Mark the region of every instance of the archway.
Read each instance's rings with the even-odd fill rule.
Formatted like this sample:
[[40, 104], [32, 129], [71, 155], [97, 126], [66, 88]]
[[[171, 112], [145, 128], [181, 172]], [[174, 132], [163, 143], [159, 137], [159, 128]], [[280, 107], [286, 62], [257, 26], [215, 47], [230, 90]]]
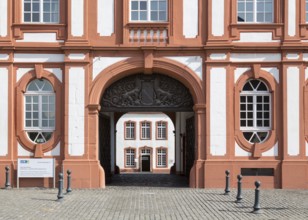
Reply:
[[[201, 88], [202, 81], [188, 68], [176, 62], [166, 59], [154, 59], [152, 71], [160, 74], [149, 74], [151, 75], [142, 74], [136, 75], [144, 70], [144, 63], [142, 59], [138, 59], [132, 58], [113, 65], [103, 71], [95, 80], [92, 85], [90, 92], [90, 96], [88, 108], [89, 112], [88, 122], [89, 136], [89, 149], [90, 155], [95, 154], [98, 159], [98, 151], [99, 147], [98, 143], [99, 135], [99, 112], [109, 111], [128, 112], [125, 108], [131, 105], [131, 111], [149, 111], [149, 109], [163, 112], [168, 111], [178, 112], [190, 110], [194, 112], [194, 137], [189, 139], [193, 141], [193, 152], [195, 152], [193, 166], [190, 172], [190, 187], [203, 187], [204, 183], [204, 178], [203, 161], [205, 158], [205, 95]], [[128, 81], [129, 77], [135, 77], [133, 85], [134, 88], [128, 90], [122, 97], [123, 105], [113, 106], [104, 105], [109, 88], [118, 81], [124, 79]], [[170, 84], [181, 85], [183, 89], [179, 91], [184, 91], [191, 96], [191, 102], [183, 102], [188, 106], [182, 105], [178, 105], [172, 102], [186, 100], [182, 97], [176, 98], [170, 94], [170, 90], [162, 89], [161, 84], [167, 80], [173, 82]], [[102, 182], [102, 186], [104, 186], [105, 178], [104, 170], [102, 168], [100, 177]], [[159, 92], [162, 98], [157, 102], [155, 98]], [[139, 99], [134, 103], [136, 97], [131, 96], [138, 92]], [[160, 78], [157, 83], [154, 78]], [[174, 94], [179, 93], [176, 89]], [[151, 88], [144, 90], [142, 88]], [[119, 101], [115, 99], [116, 100], [114, 104]], [[142, 104], [145, 106], [138, 106]]]

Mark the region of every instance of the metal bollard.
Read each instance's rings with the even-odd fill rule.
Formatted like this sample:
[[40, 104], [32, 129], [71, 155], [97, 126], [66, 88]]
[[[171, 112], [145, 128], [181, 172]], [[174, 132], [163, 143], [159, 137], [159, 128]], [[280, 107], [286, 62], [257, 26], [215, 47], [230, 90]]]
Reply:
[[72, 193], [71, 184], [71, 178], [70, 174], [71, 176], [71, 171], [69, 170], [67, 170], [67, 190], [66, 191], [68, 195], [71, 191]]
[[58, 201], [61, 201], [62, 200], [64, 196], [63, 195], [63, 174], [61, 173], [59, 173], [58, 189], [58, 196], [57, 194]]
[[226, 177], [226, 186], [224, 195], [229, 195], [230, 191], [229, 184], [230, 186], [230, 176], [229, 178], [230, 171], [228, 170], [225, 171]]
[[238, 175], [237, 177], [238, 181], [238, 190], [236, 198], [236, 202], [235, 200], [236, 203], [241, 203], [243, 198], [242, 197], [242, 184], [241, 179], [242, 181], [242, 175]]
[[11, 188], [10, 185], [10, 179], [9, 181], [10, 177], [9, 173], [10, 169], [9, 166], [6, 166], [5, 168], [6, 172], [6, 176], [5, 189], [7, 189]]
[[256, 181], [255, 184], [256, 187], [255, 192], [255, 202], [253, 208], [253, 212], [254, 214], [258, 214], [262, 213], [260, 205], [260, 191], [259, 187], [261, 186], [261, 182], [260, 181]]

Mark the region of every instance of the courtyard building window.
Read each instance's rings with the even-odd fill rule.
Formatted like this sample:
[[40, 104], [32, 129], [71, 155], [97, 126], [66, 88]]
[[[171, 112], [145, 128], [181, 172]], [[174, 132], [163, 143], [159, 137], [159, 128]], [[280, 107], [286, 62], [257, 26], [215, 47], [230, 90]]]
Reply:
[[306, 2], [305, 7], [306, 21], [307, 23], [308, 21], [308, 0], [304, 1]]
[[133, 122], [126, 122], [125, 125], [125, 139], [135, 139], [135, 123]]
[[238, 0], [237, 3], [237, 10], [238, 22], [255, 23], [272, 23], [273, 21], [273, 0]]
[[151, 139], [151, 123], [149, 122], [141, 122], [141, 139]]
[[167, 123], [165, 122], [157, 122], [157, 139], [159, 139], [163, 140], [167, 139]]
[[126, 160], [126, 166], [129, 167], [134, 167], [135, 165], [135, 150], [133, 149], [126, 149], [125, 152], [126, 156], [125, 154]]
[[36, 23], [34, 22], [41, 23], [58, 23], [59, 21], [59, 0], [23, 0], [23, 18], [24, 22], [31, 22]]
[[157, 149], [157, 166], [160, 167], [166, 167], [167, 164], [166, 160], [167, 162], [167, 156], [166, 149], [160, 148], [162, 149]]
[[252, 79], [246, 82], [240, 95], [240, 128], [246, 140], [251, 143], [260, 143], [264, 142], [267, 138], [271, 129], [271, 95], [266, 85], [263, 81], [259, 80]]
[[24, 95], [25, 99], [25, 129], [31, 141], [35, 143], [45, 143], [51, 138], [53, 133], [55, 129], [55, 94], [52, 86], [49, 81], [45, 80], [36, 79], [29, 83], [29, 84]]
[[133, 21], [140, 21], [144, 22], [148, 21], [157, 22], [163, 22], [167, 21], [167, 0], [131, 0], [130, 3], [130, 20]]

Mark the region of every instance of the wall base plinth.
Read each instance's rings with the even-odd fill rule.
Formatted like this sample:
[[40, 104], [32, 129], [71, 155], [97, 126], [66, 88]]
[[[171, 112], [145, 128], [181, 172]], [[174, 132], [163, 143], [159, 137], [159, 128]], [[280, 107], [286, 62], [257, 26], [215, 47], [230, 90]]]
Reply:
[[285, 189], [308, 189], [308, 161], [283, 161], [282, 166], [282, 188]]

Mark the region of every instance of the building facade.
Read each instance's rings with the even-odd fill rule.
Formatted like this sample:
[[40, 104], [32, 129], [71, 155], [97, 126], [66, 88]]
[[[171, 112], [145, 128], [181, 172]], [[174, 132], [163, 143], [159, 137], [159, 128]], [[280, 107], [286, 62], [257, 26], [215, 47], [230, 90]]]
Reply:
[[116, 125], [116, 166], [118, 166], [120, 173], [131, 172], [141, 172], [164, 173], [171, 173], [171, 168], [175, 163], [175, 138], [174, 133], [175, 129], [172, 120], [166, 115], [162, 113], [155, 113], [128, 113], [122, 116], [118, 121]]
[[[236, 174], [244, 174], [243, 187], [252, 187], [256, 178], [267, 188], [308, 188], [308, 13], [306, 0], [81, 0], [0, 0], [0, 9], [0, 176], [4, 177], [4, 166], [11, 167], [11, 183], [16, 186], [17, 158], [55, 158], [57, 171], [72, 169], [72, 186], [79, 188], [92, 188], [105, 187], [106, 178], [114, 172], [115, 160], [110, 156], [115, 150], [115, 123], [125, 112], [163, 112], [169, 115], [175, 125], [175, 173], [188, 175], [191, 188], [224, 187], [224, 171], [229, 169], [231, 173], [231, 185], [236, 187]], [[52, 181], [47, 179], [21, 179], [21, 186], [52, 186]], [[4, 178], [0, 178], [0, 184], [4, 185]]]

